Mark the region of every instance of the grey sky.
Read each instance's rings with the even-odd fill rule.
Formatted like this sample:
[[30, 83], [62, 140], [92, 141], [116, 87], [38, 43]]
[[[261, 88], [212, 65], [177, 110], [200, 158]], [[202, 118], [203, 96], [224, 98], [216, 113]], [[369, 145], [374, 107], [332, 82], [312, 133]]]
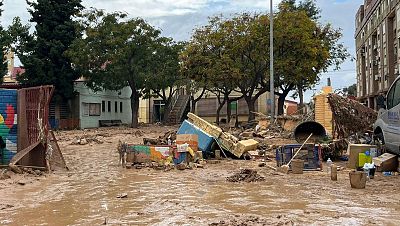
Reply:
[[[269, 0], [83, 0], [84, 7], [92, 7], [104, 9], [108, 11], [121, 11], [126, 12], [133, 17], [143, 17], [156, 27], [162, 29], [163, 35], [172, 37], [177, 40], [185, 40], [189, 39], [192, 31], [195, 27], [207, 24], [207, 17], [217, 14], [222, 14], [227, 15], [245, 11], [267, 11], [269, 7]], [[359, 5], [363, 3], [363, 0], [317, 0], [317, 4], [322, 10], [322, 16], [321, 21], [324, 23], [331, 23], [334, 27], [343, 29], [344, 36], [342, 41], [353, 56], [355, 51], [354, 36], [354, 17]], [[349, 60], [341, 66], [341, 70], [337, 71], [331, 71], [323, 75], [321, 81], [321, 85], [317, 85], [315, 89], [318, 91], [322, 85], [326, 85], [326, 78], [331, 77], [334, 88], [342, 88], [350, 85], [356, 82], [355, 63]], [[27, 22], [30, 17], [27, 11], [27, 5], [25, 0], [4, 0], [4, 10], [1, 22], [4, 25], [9, 25], [15, 16], [21, 17], [23, 22]], [[305, 98], [307, 101], [315, 91], [308, 91]], [[281, 0], [274, 0], [275, 7]]]

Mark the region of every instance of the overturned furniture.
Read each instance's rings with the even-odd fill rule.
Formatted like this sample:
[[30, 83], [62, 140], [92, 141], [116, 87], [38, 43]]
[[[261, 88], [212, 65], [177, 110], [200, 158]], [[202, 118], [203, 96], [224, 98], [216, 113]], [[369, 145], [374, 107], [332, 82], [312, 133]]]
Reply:
[[[201, 144], [206, 144], [206, 147], [203, 148], [203, 154], [207, 154], [211, 151], [212, 139], [219, 145], [221, 149], [225, 150], [230, 153], [234, 156], [238, 158], [242, 157], [245, 152], [256, 150], [258, 146], [258, 142], [252, 139], [240, 140], [234, 136], [226, 132], [223, 132], [222, 129], [212, 124], [192, 113], [188, 113], [188, 121], [184, 122], [183, 126], [178, 130], [178, 134], [194, 133], [199, 135], [199, 149], [202, 149]], [[194, 130], [181, 129], [186, 125], [190, 125], [194, 126]], [[202, 138], [204, 138], [205, 143], [202, 142]]]
[[54, 90], [54, 86], [41, 86], [37, 87], [27, 88], [18, 90], [18, 150], [16, 155], [10, 160], [9, 167], [12, 169], [17, 170], [17, 166], [28, 166], [47, 169], [49, 171], [57, 167], [62, 168], [67, 168], [59, 146], [53, 132], [50, 129], [48, 118], [49, 118], [49, 106]]

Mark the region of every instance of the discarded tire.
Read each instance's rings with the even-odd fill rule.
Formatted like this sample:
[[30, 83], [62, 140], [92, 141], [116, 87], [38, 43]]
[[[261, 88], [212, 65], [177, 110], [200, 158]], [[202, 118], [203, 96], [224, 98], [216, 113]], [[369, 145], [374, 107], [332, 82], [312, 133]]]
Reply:
[[311, 133], [314, 135], [310, 138], [310, 141], [315, 143], [323, 139], [326, 135], [326, 131], [324, 127], [320, 123], [313, 121], [307, 121], [300, 124], [295, 128], [294, 132], [294, 136], [297, 142], [302, 143], [306, 140]]
[[367, 176], [366, 175], [364, 172], [356, 171], [351, 171], [350, 173], [349, 171], [350, 183], [352, 188], [360, 189], [364, 189], [366, 185]]

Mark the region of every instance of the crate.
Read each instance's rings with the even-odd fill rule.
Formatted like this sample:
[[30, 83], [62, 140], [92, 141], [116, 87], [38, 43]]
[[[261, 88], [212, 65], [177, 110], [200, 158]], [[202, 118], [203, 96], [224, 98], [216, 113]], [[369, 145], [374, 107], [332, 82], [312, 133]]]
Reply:
[[[312, 144], [305, 144], [301, 151], [300, 151], [296, 157], [296, 159], [300, 159], [304, 160], [304, 169], [314, 170], [320, 168], [322, 168], [321, 163], [319, 149], [318, 145]], [[301, 146], [300, 144], [289, 144], [280, 147], [276, 149], [276, 158], [277, 166], [279, 167], [288, 163], [293, 156], [296, 152]]]

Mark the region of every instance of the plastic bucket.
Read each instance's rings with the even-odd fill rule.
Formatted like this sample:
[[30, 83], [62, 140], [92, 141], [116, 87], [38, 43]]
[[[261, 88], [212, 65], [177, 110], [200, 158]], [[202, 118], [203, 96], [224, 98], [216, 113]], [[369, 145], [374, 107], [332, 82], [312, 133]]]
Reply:
[[369, 175], [370, 179], [373, 179], [375, 174], [376, 168], [372, 168], [370, 169], [369, 170]]
[[292, 171], [293, 174], [303, 174], [304, 164], [304, 160], [298, 159], [293, 159], [291, 163]]
[[350, 173], [349, 171], [350, 183], [352, 188], [360, 189], [364, 189], [366, 185], [367, 177], [367, 176], [364, 172], [356, 171], [351, 171]]

